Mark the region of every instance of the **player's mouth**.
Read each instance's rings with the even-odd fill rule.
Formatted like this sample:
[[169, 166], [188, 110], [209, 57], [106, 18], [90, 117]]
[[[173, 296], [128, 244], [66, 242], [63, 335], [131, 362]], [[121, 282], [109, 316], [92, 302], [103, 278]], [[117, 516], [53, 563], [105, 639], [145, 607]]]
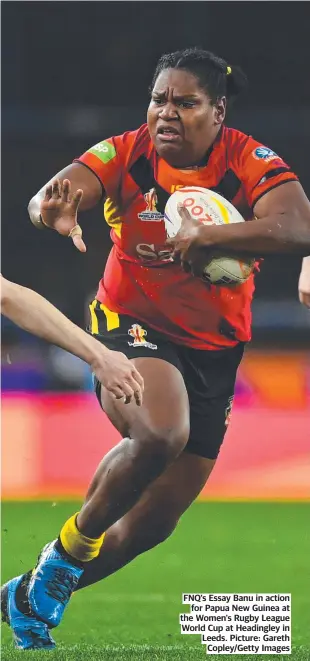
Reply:
[[182, 138], [179, 130], [174, 126], [167, 124], [161, 124], [157, 129], [156, 137], [162, 142], [179, 142]]

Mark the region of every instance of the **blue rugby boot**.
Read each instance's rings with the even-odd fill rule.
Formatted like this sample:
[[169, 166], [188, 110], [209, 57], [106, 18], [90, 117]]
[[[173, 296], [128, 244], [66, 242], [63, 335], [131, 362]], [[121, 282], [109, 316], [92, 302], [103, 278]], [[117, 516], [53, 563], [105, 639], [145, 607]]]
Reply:
[[16, 648], [22, 650], [42, 649], [47, 650], [55, 648], [55, 643], [51, 636], [47, 625], [43, 622], [39, 620], [31, 614], [27, 615], [19, 609], [23, 607], [30, 613], [28, 604], [24, 601], [19, 604], [18, 592], [22, 592], [23, 588], [22, 583], [28, 575], [23, 575], [14, 578], [7, 582], [1, 589], [1, 609], [2, 621], [8, 624], [13, 633]]
[[32, 612], [36, 615], [51, 628], [58, 626], [62, 619], [66, 607], [72, 594], [75, 589], [84, 570], [83, 565], [67, 554], [64, 550], [60, 550], [61, 547], [57, 539], [52, 542], [47, 544], [43, 549], [38, 559], [38, 562], [30, 577], [27, 595]]

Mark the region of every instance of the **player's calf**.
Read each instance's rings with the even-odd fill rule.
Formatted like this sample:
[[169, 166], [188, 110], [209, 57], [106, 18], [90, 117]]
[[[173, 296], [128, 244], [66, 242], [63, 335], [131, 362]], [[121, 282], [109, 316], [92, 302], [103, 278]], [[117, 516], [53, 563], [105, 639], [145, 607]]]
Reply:
[[129, 511], [138, 502], [145, 491], [168, 467], [182, 451], [188, 439], [188, 429], [175, 429], [171, 428], [154, 430], [144, 424], [142, 428], [137, 427], [133, 432], [132, 438], [123, 439], [103, 460], [99, 466], [92, 481], [86, 500], [77, 518], [77, 525], [81, 533], [90, 537], [98, 537], [106, 530]]
[[28, 590], [28, 598], [32, 611], [52, 628], [60, 623], [71, 596], [77, 585], [87, 563], [98, 556], [104, 541], [105, 531], [132, 508], [152, 481], [161, 474], [181, 451], [188, 440], [186, 433], [180, 433], [172, 429], [157, 431], [146, 429], [146, 437], [137, 431], [138, 439], [126, 438], [104, 458], [95, 475], [86, 501], [80, 513], [72, 517], [64, 524], [58, 540], [49, 544], [43, 549], [36, 567], [31, 577]]

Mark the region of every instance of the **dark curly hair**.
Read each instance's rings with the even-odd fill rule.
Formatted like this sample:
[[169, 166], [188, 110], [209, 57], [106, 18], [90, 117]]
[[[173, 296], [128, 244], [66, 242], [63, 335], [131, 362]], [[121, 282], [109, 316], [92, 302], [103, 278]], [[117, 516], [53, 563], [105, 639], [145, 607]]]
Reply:
[[162, 55], [159, 60], [154, 73], [152, 84], [152, 89], [160, 73], [164, 70], [169, 68], [180, 69], [187, 71], [196, 77], [200, 86], [209, 96], [213, 104], [220, 98], [225, 96], [228, 102], [237, 96], [247, 85], [247, 78], [239, 66], [230, 65], [223, 59], [208, 51], [197, 48], [186, 49]]

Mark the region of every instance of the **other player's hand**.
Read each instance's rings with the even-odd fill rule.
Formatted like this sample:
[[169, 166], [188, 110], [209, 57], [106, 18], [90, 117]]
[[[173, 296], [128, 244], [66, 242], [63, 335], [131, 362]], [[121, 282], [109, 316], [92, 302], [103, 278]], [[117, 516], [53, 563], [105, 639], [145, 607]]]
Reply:
[[110, 393], [116, 399], [124, 399], [124, 403], [128, 404], [134, 400], [138, 406], [142, 405], [143, 398], [144, 382], [142, 377], [131, 361], [121, 352], [106, 350], [95, 359], [91, 366], [93, 371], [97, 378], [101, 383]]
[[310, 258], [306, 258], [305, 260], [300, 274], [298, 287], [299, 297], [300, 302], [304, 305], [310, 309]]
[[[192, 218], [187, 208], [180, 204], [178, 210], [182, 220], [182, 224], [180, 229], [176, 236], [167, 240], [166, 244], [173, 248], [172, 257], [174, 261], [180, 261], [183, 270], [197, 276], [201, 276], [206, 262], [206, 251], [212, 247], [212, 228], [208, 228], [202, 225], [200, 221]], [[204, 227], [204, 239], [203, 246], [200, 240], [202, 227]], [[206, 235], [207, 229], [210, 229], [210, 246], [208, 246], [208, 241]]]
[[55, 230], [62, 235], [67, 236], [71, 238], [76, 248], [81, 252], [86, 252], [86, 246], [82, 238], [82, 231], [77, 222], [77, 214], [79, 205], [83, 195], [83, 191], [79, 188], [75, 193], [71, 194], [71, 185], [69, 180], [65, 179], [62, 184], [57, 178], [53, 183], [47, 186], [45, 192], [45, 196], [40, 205], [40, 212], [43, 223], [47, 226]]

